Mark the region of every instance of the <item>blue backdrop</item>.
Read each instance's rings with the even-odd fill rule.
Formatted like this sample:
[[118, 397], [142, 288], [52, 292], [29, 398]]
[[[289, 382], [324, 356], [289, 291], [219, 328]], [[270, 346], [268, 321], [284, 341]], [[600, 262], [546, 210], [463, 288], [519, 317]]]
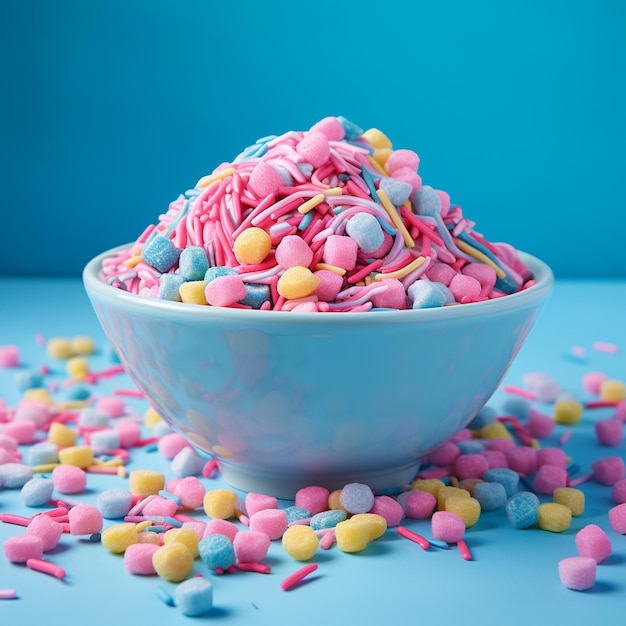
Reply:
[[0, 115], [2, 218], [0, 240], [0, 273], [4, 275], [78, 275], [86, 261], [100, 251], [133, 240], [180, 193], [258, 137], [291, 129], [306, 129], [323, 116], [342, 114], [365, 128], [375, 126], [386, 132], [397, 148], [413, 148], [420, 156], [423, 181], [447, 191], [488, 239], [507, 241], [546, 260], [559, 276], [626, 276], [626, 261], [622, 251], [626, 221], [622, 185], [626, 176], [626, 4], [620, 0], [572, 0], [568, 2], [468, 0], [374, 2], [370, 0], [265, 1], [155, 0], [1, 0], [0, 5], [0, 53], [2, 60]]

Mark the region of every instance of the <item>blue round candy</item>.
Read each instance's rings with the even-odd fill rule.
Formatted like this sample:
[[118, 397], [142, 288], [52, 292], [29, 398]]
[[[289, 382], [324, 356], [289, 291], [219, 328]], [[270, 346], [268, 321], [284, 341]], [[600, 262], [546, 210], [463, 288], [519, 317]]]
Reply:
[[27, 459], [28, 464], [32, 466], [50, 464], [55, 464], [59, 462], [58, 447], [55, 443], [47, 442], [40, 442], [28, 448]]
[[25, 505], [31, 507], [36, 507], [44, 505], [51, 499], [54, 487], [52, 479], [38, 477], [34, 477], [24, 484], [20, 492], [20, 496]]
[[144, 261], [156, 269], [161, 272], [166, 272], [173, 267], [178, 260], [181, 250], [175, 247], [172, 241], [162, 235], [156, 235], [142, 250], [142, 257]]
[[483, 480], [489, 482], [497, 482], [503, 485], [505, 489], [508, 498], [512, 497], [517, 492], [519, 484], [519, 475], [514, 471], [508, 468], [491, 468], [483, 476]]
[[505, 506], [507, 499], [506, 491], [502, 484], [495, 482], [480, 482], [475, 485], [473, 495], [479, 502], [483, 511], [493, 511]]
[[237, 562], [233, 544], [229, 538], [224, 535], [218, 534], [213, 534], [201, 539], [198, 545], [199, 556], [209, 569], [213, 570], [220, 568], [226, 570]]
[[33, 478], [33, 467], [20, 463], [11, 463], [0, 464], [0, 487], [4, 487], [10, 489], [22, 488], [29, 480]]
[[301, 507], [291, 506], [284, 509], [287, 516], [287, 523], [290, 524], [296, 521], [307, 519], [311, 517], [311, 512]]
[[514, 528], [521, 529], [528, 528], [538, 523], [538, 509], [540, 502], [538, 497], [532, 492], [523, 491], [516, 494], [507, 501], [506, 506], [506, 515], [509, 522]]
[[436, 216], [440, 215], [442, 206], [440, 197], [431, 186], [424, 185], [414, 194], [417, 213], [422, 215], [431, 216]]
[[132, 506], [132, 494], [128, 491], [121, 489], [112, 488], [101, 492], [97, 499], [97, 506], [104, 518], [109, 519], [119, 519], [128, 514]]
[[353, 217], [349, 218], [346, 224], [346, 232], [350, 237], [356, 241], [360, 249], [365, 253], [370, 253], [380, 248], [384, 241], [384, 234], [379, 222], [374, 216], [368, 213], [356, 213]]
[[339, 500], [346, 511], [352, 514], [365, 513], [370, 511], [374, 503], [374, 495], [370, 487], [364, 484], [358, 483], [349, 483], [343, 487], [340, 493]]
[[157, 296], [161, 299], [180, 302], [181, 301], [180, 288], [185, 281], [185, 279], [182, 275], [165, 273], [161, 275], [159, 288]]
[[412, 309], [420, 309], [441, 307], [445, 305], [446, 301], [446, 297], [441, 289], [435, 286], [430, 281], [418, 279], [408, 287], [407, 293], [412, 304]]

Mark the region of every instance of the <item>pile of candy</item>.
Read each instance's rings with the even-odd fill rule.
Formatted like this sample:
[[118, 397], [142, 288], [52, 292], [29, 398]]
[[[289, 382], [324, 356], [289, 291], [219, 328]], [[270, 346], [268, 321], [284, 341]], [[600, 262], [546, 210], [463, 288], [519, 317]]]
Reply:
[[[252, 492], [242, 497], [228, 488], [208, 488], [208, 483], [219, 469], [215, 459], [202, 458], [181, 435], [173, 432], [151, 408], [142, 418], [128, 411], [123, 397], [142, 394], [120, 388], [113, 396], [98, 396], [94, 389], [98, 381], [125, 373], [117, 364], [97, 373], [89, 370], [89, 354], [95, 349], [89, 337], [74, 338], [47, 341], [48, 353], [55, 359], [65, 359], [68, 376], [63, 403], [53, 400], [58, 388], [45, 382], [46, 366], [38, 379], [17, 369], [16, 380], [24, 395], [13, 409], [0, 400], [0, 488], [19, 489], [24, 506], [41, 509], [29, 517], [3, 511], [0, 521], [24, 528], [2, 544], [7, 560], [62, 579], [67, 572], [44, 556], [54, 550], [64, 534], [90, 539], [114, 554], [123, 554], [124, 567], [131, 575], [154, 576], [176, 586], [173, 594], [158, 586], [159, 598], [190, 616], [207, 613], [213, 606], [212, 576], [240, 571], [268, 574], [272, 567], [265, 562], [272, 542], [281, 542], [287, 557], [306, 564], [281, 581], [281, 589], [290, 590], [316, 569], [318, 551], [336, 548], [347, 553], [361, 552], [392, 528], [401, 536], [430, 551], [456, 546], [462, 559], [472, 560], [467, 532], [491, 511], [503, 510], [512, 529], [538, 528], [555, 533], [566, 531], [585, 508], [584, 482], [591, 481], [606, 486], [615, 505], [608, 513], [608, 525], [615, 533], [626, 534], [626, 468], [621, 456], [604, 456], [592, 462], [590, 473], [581, 475], [561, 447], [585, 410], [602, 407], [612, 410], [612, 416], [594, 421], [598, 442], [604, 446], [621, 445], [626, 417], [626, 384], [595, 371], [583, 376], [582, 387], [599, 399], [585, 404], [563, 394], [556, 381], [542, 374], [527, 375], [524, 388], [504, 387], [508, 395], [499, 413], [486, 406], [467, 427], [427, 457], [424, 468], [410, 485], [390, 493], [374, 493], [366, 484], [352, 483], [332, 492], [319, 485], [302, 488], [288, 507], [271, 496]], [[596, 566], [612, 554], [611, 536], [597, 524], [585, 524], [575, 534], [576, 555], [559, 561], [558, 570], [562, 584], [571, 589], [588, 589], [596, 583]], [[170, 462], [171, 477], [152, 469], [125, 470], [134, 448], [151, 446]], [[112, 486], [100, 492], [94, 505], [76, 498], [85, 492], [92, 474], [111, 475]], [[21, 361], [16, 346], [0, 346], [0, 367], [16, 367]], [[551, 436], [556, 425], [567, 428], [558, 446], [540, 447], [538, 440]], [[411, 529], [412, 520], [429, 521], [430, 537]], [[552, 415], [543, 414], [533, 407], [531, 400], [553, 403]], [[15, 598], [15, 590], [0, 588], [0, 598]]]
[[533, 284], [532, 276], [512, 245], [488, 242], [450, 201], [448, 194], [423, 184], [418, 172], [419, 156], [408, 149], [393, 150], [390, 140], [378, 129], [362, 130], [343, 117], [327, 117], [308, 130], [263, 138], [240, 154], [233, 163], [224, 163], [172, 203], [156, 225], [150, 225], [131, 247], [105, 260], [101, 276], [110, 284], [133, 293], [192, 304], [290, 311], [365, 311], [373, 309], [425, 308], [481, 301], [516, 292]]

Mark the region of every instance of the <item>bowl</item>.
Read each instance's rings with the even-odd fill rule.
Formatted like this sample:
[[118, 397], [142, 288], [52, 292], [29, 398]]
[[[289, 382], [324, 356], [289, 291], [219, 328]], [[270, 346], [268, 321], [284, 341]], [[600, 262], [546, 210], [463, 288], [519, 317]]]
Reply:
[[431, 309], [353, 313], [319, 313], [246, 310], [184, 304], [135, 295], [106, 284], [99, 276], [102, 261], [127, 245], [99, 255], [86, 265], [83, 275], [85, 288], [102, 326], [131, 379], [165, 421], [199, 449], [217, 458], [224, 480], [236, 489], [292, 498], [298, 489], [313, 484], [335, 489], [351, 482], [366, 483], [376, 490], [398, 488], [413, 480], [422, 458], [466, 426], [493, 394], [524, 342], [555, 281], [549, 267], [538, 259], [520, 251], [520, 257], [533, 273], [537, 284], [520, 292], [488, 301]]

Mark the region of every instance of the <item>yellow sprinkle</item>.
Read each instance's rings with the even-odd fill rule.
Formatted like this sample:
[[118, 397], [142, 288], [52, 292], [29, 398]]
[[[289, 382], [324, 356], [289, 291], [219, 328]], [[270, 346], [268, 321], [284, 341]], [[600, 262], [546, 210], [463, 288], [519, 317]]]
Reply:
[[100, 461], [95, 464], [102, 466], [103, 467], [115, 467], [124, 465], [124, 463], [122, 459], [118, 458], [112, 458], [114, 459], [109, 459], [105, 461]]
[[65, 401], [54, 404], [55, 408], [67, 410], [80, 409], [89, 406], [89, 402], [80, 400], [75, 400], [73, 401]]
[[203, 279], [198, 281], [189, 281], [182, 284], [179, 289], [180, 296], [183, 303], [202, 305], [207, 305], [205, 294], [206, 283]]
[[377, 172], [383, 176], [387, 176], [388, 175], [384, 168], [380, 165], [380, 164], [372, 155], [368, 155], [368, 160], [371, 165]]
[[136, 255], [129, 258], [123, 262], [128, 268], [133, 268], [141, 262], [144, 260], [140, 254]]
[[345, 269], [337, 266], [325, 263], [319, 263], [315, 266], [315, 270], [325, 270], [330, 271], [337, 274], [341, 276], [345, 275], [346, 271]]
[[496, 275], [499, 279], [503, 279], [506, 277], [506, 273], [495, 263], [487, 256], [462, 240], [455, 239], [455, 243], [459, 249], [478, 260], [493, 268], [496, 273]]
[[374, 281], [381, 281], [385, 279], [396, 278], [400, 279], [417, 269], [425, 262], [425, 258], [420, 256], [415, 259], [405, 267], [393, 272], [385, 273], [380, 273], [375, 276]]
[[362, 137], [368, 141], [374, 149], [388, 148], [392, 148], [392, 142], [388, 138], [383, 132], [376, 128], [370, 128], [363, 133]]
[[298, 212], [302, 214], [306, 214], [325, 199], [325, 195], [323, 193], [319, 193], [313, 197], [308, 200], [298, 207]]
[[221, 180], [235, 173], [235, 168], [228, 168], [216, 173], [205, 176], [200, 179], [196, 185], [196, 188], [205, 188], [217, 181]]
[[342, 195], [343, 191], [344, 190], [340, 187], [332, 187], [334, 188], [325, 189], [323, 192], [324, 196], [331, 196]]
[[35, 466], [34, 465], [32, 469], [34, 473], [46, 473], [50, 472], [56, 467], [60, 465], [61, 464], [55, 463], [51, 463], [47, 464], [44, 464]]
[[378, 196], [383, 207], [384, 207], [393, 223], [402, 235], [407, 248], [411, 248], [415, 247], [415, 243], [403, 222], [397, 210], [392, 204], [384, 190], [380, 189], [377, 192]]
[[143, 531], [147, 528], [153, 525], [153, 522], [149, 520], [142, 522], [136, 524], [136, 530], [138, 533]]

